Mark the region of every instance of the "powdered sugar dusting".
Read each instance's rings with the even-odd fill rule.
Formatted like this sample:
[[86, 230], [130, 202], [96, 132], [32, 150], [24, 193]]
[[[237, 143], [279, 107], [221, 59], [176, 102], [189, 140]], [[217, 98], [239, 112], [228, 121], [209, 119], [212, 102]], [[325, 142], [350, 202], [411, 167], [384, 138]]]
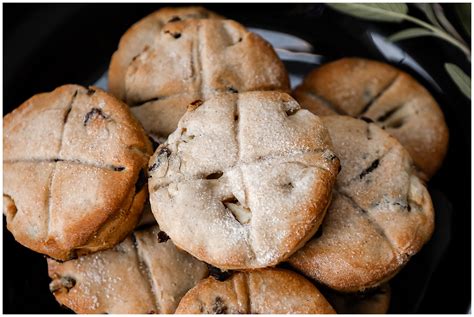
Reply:
[[128, 238], [112, 249], [95, 253], [62, 263], [48, 260], [50, 267], [50, 274], [54, 281], [55, 285], [61, 284], [62, 279], [73, 280], [67, 291], [60, 290], [61, 295], [57, 299], [67, 306], [80, 313], [148, 313], [152, 312], [173, 313], [182, 296], [201, 279], [207, 275], [207, 266], [195, 259], [185, 252], [178, 250], [170, 240], [160, 243], [157, 238], [160, 231], [157, 225], [141, 231], [134, 232], [135, 238]]
[[291, 264], [308, 275], [335, 289], [347, 292], [361, 290], [375, 286], [389, 278], [416, 253], [429, 238], [433, 229], [433, 209], [428, 192], [414, 172], [413, 164], [408, 153], [396, 140], [374, 124], [343, 116], [331, 116], [323, 119], [331, 135], [336, 153], [340, 158], [342, 169], [335, 186], [335, 194], [321, 229], [321, 235], [316, 237], [309, 242], [289, 260]]
[[[300, 111], [297, 103], [288, 95], [274, 92], [257, 92], [237, 94], [223, 94], [211, 99], [183, 117], [175, 131], [163, 147], [170, 149], [170, 156], [162, 160], [158, 150], [150, 161], [150, 166], [155, 166], [150, 181], [152, 209], [159, 223], [176, 243], [194, 255], [218, 267], [229, 268], [263, 267], [276, 264], [293, 252], [320, 221], [329, 200], [330, 189], [337, 173], [338, 159], [331, 153], [329, 136], [318, 118], [306, 111]], [[226, 206], [227, 202], [250, 212], [250, 220], [243, 223]], [[218, 173], [222, 176], [209, 180], [208, 176]]]

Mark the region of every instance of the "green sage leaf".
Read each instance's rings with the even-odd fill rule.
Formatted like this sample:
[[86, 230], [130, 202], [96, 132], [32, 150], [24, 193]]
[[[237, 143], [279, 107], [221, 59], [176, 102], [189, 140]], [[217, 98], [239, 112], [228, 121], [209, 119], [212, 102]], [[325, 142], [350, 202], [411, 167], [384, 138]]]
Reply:
[[403, 21], [408, 11], [408, 6], [403, 3], [331, 3], [327, 4], [330, 8], [351, 16], [363, 19], [375, 21], [394, 22], [398, 22]]
[[396, 33], [391, 35], [388, 39], [389, 40], [394, 42], [397, 41], [414, 38], [424, 36], [436, 36], [436, 34], [426, 29], [420, 28], [409, 28]]
[[432, 24], [440, 28], [442, 28], [440, 24], [437, 19], [433, 9], [432, 5], [428, 3], [413, 3], [412, 5], [417, 8], [425, 14], [425, 15]]
[[458, 3], [456, 4], [455, 5], [455, 10], [464, 29], [470, 37], [471, 35], [471, 4], [469, 3]]
[[445, 68], [448, 73], [453, 81], [458, 87], [463, 94], [470, 99], [471, 99], [471, 79], [461, 68], [454, 64], [449, 63], [445, 63]]

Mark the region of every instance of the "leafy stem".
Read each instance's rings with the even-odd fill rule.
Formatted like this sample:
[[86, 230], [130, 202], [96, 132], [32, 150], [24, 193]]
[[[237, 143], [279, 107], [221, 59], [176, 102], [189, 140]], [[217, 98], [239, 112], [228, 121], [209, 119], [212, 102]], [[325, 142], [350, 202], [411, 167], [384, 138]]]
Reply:
[[340, 12], [360, 18], [368, 20], [388, 22], [395, 22], [408, 21], [418, 25], [432, 32], [430, 33], [424, 32], [419, 34], [418, 36], [425, 36], [429, 35], [436, 36], [448, 42], [461, 50], [467, 57], [470, 61], [470, 49], [463, 43], [449, 34], [441, 28], [441, 24], [435, 23], [440, 26], [435, 26], [412, 16], [408, 15], [408, 6], [403, 3], [332, 3], [327, 5]]
[[465, 53], [469, 60], [470, 60], [470, 55], [471, 53], [468, 47], [466, 46], [461, 42], [451, 36], [447, 33], [437, 27], [431, 25], [423, 21], [411, 16], [407, 15], [403, 15], [404, 19], [408, 21], [412, 22], [432, 31], [434, 33], [439, 37], [445, 40], [458, 48]]
[[[415, 7], [424, 12], [427, 18], [433, 25], [408, 14], [408, 6], [404, 3], [331, 3], [327, 5], [333, 9], [352, 16], [366, 20], [388, 22], [394, 22], [409, 21], [421, 27], [406, 29], [391, 35], [387, 40], [398, 41], [423, 36], [435, 36], [446, 41], [461, 50], [466, 56], [469, 62], [471, 61], [471, 53], [470, 49], [456, 30], [444, 15], [442, 7], [438, 4], [431, 5], [427, 3], [414, 4]], [[445, 67], [446, 71], [457, 86], [466, 97], [471, 98], [471, 81], [469, 76], [462, 71], [464, 70], [453, 64], [445, 63]], [[459, 17], [464, 28], [470, 35], [470, 5], [461, 7], [459, 4], [456, 8]]]

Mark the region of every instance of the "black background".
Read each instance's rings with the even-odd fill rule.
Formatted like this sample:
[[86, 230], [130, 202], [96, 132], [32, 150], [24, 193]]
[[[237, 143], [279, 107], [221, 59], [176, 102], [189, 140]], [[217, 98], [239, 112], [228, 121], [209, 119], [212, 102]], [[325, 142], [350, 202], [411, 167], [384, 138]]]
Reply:
[[[425, 79], [405, 65], [399, 65], [428, 87], [442, 107], [450, 130], [450, 147], [444, 165], [429, 184], [437, 212], [437, 231], [432, 241], [393, 281], [394, 296], [390, 312], [449, 313], [467, 313], [471, 298], [471, 156], [471, 102], [462, 95], [443, 69], [443, 62], [453, 62], [469, 73], [470, 66], [465, 57], [455, 48], [435, 38], [421, 38], [400, 43], [402, 48], [417, 59], [441, 87], [441, 91], [432, 88]], [[52, 90], [56, 87], [68, 83], [87, 85], [94, 83], [108, 67], [110, 57], [117, 47], [120, 37], [130, 25], [162, 5], [152, 4], [3, 4], [4, 42], [3, 71], [3, 114], [8, 113], [34, 94]], [[247, 25], [282, 31], [296, 35], [312, 43], [318, 53], [333, 59], [344, 56], [359, 56], [382, 59], [381, 53], [367, 42], [367, 35], [372, 29], [385, 35], [414, 25], [408, 24], [372, 23], [341, 15], [320, 4], [209, 4], [205, 7]], [[60, 307], [49, 292], [46, 262], [43, 256], [35, 253], [16, 243], [3, 224], [3, 313], [68, 313]], [[417, 287], [415, 279], [434, 268], [429, 284], [421, 281]], [[444, 4], [449, 19], [454, 20], [452, 6]], [[433, 250], [441, 250], [443, 244], [449, 245], [446, 253], [440, 254]], [[435, 257], [442, 256], [441, 262], [435, 268]]]

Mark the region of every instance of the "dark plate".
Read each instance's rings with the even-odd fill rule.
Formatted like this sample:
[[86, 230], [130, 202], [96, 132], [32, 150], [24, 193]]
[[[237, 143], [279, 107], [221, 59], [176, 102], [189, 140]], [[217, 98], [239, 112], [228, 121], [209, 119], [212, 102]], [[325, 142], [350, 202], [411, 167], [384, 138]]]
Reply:
[[[246, 25], [293, 34], [310, 42], [315, 48], [315, 53], [334, 59], [345, 56], [360, 56], [390, 62], [410, 73], [427, 87], [443, 109], [450, 131], [450, 147], [443, 166], [429, 184], [436, 212], [436, 229], [433, 238], [392, 281], [393, 296], [390, 313], [466, 313], [470, 307], [471, 293], [471, 186], [470, 182], [471, 162], [471, 103], [458, 90], [444, 71], [443, 64], [451, 61], [469, 72], [471, 66], [461, 52], [442, 41], [432, 38], [422, 38], [398, 43], [394, 52], [391, 46], [381, 46], [379, 39], [411, 24], [370, 23], [338, 14], [319, 4], [208, 4], [208, 8]], [[4, 79], [3, 114], [8, 113], [34, 94], [51, 90], [60, 85], [68, 83], [87, 85], [94, 83], [108, 67], [110, 56], [116, 48], [121, 35], [133, 23], [162, 5], [156, 4], [72, 4], [4, 4]], [[49, 292], [46, 262], [43, 256], [30, 251], [17, 243], [3, 225], [3, 292], [4, 313], [69, 313], [60, 307]], [[310, 70], [305, 63], [291, 62], [286, 64], [291, 72], [304, 74]], [[444, 5], [450, 19], [452, 7]]]

